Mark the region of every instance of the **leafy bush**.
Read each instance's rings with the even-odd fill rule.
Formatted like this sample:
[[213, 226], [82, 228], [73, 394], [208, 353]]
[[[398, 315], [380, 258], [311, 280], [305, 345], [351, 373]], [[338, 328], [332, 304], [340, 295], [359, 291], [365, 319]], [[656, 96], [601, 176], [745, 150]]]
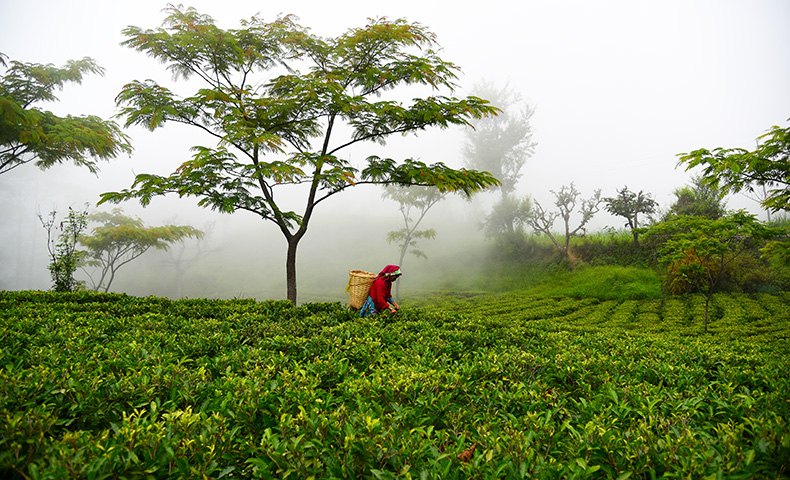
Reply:
[[587, 235], [583, 237], [574, 239], [571, 246], [574, 256], [581, 261], [593, 265], [641, 266], [642, 267], [651, 265], [649, 250], [634, 243], [632, 234], [628, 232], [609, 231], [603, 233]]
[[294, 306], [287, 301], [213, 300], [171, 300], [96, 293], [0, 292], [0, 476], [7, 478], [533, 478], [637, 478], [676, 477], [779, 478], [789, 474], [785, 460], [790, 456], [790, 379], [778, 373], [790, 369], [790, 294], [715, 295], [709, 335], [700, 336], [702, 297], [671, 298], [668, 302], [533, 296], [518, 294], [474, 294], [420, 299], [424, 307], [406, 305], [399, 315], [363, 319], [337, 302]]
[[502, 261], [528, 263], [538, 261], [542, 262], [551, 260], [559, 255], [555, 246], [545, 235], [525, 235], [522, 231], [517, 231], [512, 233], [507, 233], [497, 236], [491, 249], [489, 256], [493, 261], [497, 262]]

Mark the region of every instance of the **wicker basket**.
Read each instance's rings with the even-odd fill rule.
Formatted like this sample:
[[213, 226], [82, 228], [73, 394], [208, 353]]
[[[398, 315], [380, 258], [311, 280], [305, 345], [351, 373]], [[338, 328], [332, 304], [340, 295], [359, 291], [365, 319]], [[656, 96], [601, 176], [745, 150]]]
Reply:
[[361, 308], [369, 294], [371, 286], [377, 276], [374, 273], [362, 270], [350, 270], [349, 273], [350, 276], [349, 283], [347, 290], [350, 296], [350, 306], [357, 309]]

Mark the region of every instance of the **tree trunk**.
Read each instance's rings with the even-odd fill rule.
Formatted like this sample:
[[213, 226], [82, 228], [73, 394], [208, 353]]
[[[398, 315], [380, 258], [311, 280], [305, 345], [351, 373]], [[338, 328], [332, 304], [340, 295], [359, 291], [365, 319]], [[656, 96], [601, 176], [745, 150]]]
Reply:
[[[401, 250], [400, 254], [399, 265], [398, 263], [399, 268], [403, 266], [403, 264], [407, 251], [406, 251], [410, 238], [407, 238], [403, 248]], [[400, 288], [400, 284], [402, 280], [396, 283], [395, 295], [395, 299], [398, 303], [400, 300], [399, 290]]]
[[110, 286], [114, 279], [115, 274], [115, 270], [111, 268], [110, 273], [110, 277], [108, 281], [106, 287], [105, 285], [104, 291], [105, 293], [109, 292], [109, 290]]
[[300, 238], [295, 236], [288, 238], [288, 242], [286, 264], [287, 294], [287, 299], [296, 305], [297, 301], [297, 290], [296, 267], [296, 260], [297, 248]]
[[704, 333], [708, 335], [708, 329], [709, 311], [709, 307], [712, 295], [712, 291], [706, 295], [705, 313], [704, 326]]

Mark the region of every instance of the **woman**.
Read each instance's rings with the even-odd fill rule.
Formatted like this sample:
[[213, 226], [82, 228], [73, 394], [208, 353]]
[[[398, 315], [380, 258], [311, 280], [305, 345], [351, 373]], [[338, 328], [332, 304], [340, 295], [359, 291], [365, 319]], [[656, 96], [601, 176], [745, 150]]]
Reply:
[[394, 265], [387, 265], [377, 276], [373, 283], [368, 297], [360, 310], [360, 315], [363, 317], [374, 315], [385, 310], [395, 313], [400, 309], [399, 305], [393, 299], [391, 293], [392, 283], [400, 277], [401, 272], [398, 266]]

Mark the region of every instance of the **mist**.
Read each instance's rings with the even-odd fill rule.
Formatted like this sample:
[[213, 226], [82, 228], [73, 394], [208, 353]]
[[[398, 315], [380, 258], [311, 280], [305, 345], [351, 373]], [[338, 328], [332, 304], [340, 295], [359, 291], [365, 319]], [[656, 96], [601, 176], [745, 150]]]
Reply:
[[[404, 2], [382, 5], [353, 1], [335, 5], [310, 0], [275, 4], [230, 0], [221, 5], [204, 0], [187, 3], [213, 17], [221, 28], [237, 28], [239, 20], [257, 14], [270, 21], [280, 13], [295, 13], [315, 33], [331, 37], [365, 24], [368, 17], [404, 18], [424, 24], [436, 33], [442, 57], [462, 68], [455, 96], [470, 95], [476, 81], [487, 79], [519, 91], [536, 110], [531, 122], [538, 147], [523, 169], [517, 193], [551, 206], [553, 190], [574, 182], [584, 198], [601, 188], [603, 196], [614, 196], [620, 187], [650, 192], [664, 209], [673, 201], [673, 189], [689, 183], [692, 173], [676, 168], [677, 154], [701, 148], [754, 148], [755, 138], [774, 125], [785, 125], [790, 114], [790, 62], [788, 57], [790, 4], [783, 0], [734, 1], [604, 2], [486, 2], [487, 10], [470, 13], [448, 2]], [[0, 50], [12, 60], [63, 65], [67, 60], [90, 56], [106, 69], [105, 77], [87, 76], [82, 85], [67, 85], [55, 103], [40, 105], [59, 115], [97, 115], [108, 120], [116, 113], [114, 98], [126, 82], [152, 78], [181, 92], [191, 92], [188, 84], [169, 82], [170, 74], [156, 61], [120, 45], [122, 29], [130, 24], [153, 29], [161, 24], [165, 2], [76, 0], [67, 4], [50, 0], [5, 3], [0, 9]], [[69, 207], [109, 210], [116, 205], [95, 206], [101, 193], [129, 188], [136, 173], [169, 174], [190, 157], [190, 147], [211, 141], [186, 127], [171, 125], [153, 132], [136, 127], [126, 129], [135, 152], [101, 165], [98, 176], [67, 163], [42, 171], [28, 164], [0, 176], [0, 240], [0, 289], [50, 289], [46, 235], [36, 215], [56, 209], [62, 217]], [[110, 290], [135, 295], [265, 299], [285, 297], [285, 242], [275, 225], [246, 212], [221, 214], [197, 207], [197, 198], [158, 197], [145, 209], [133, 201], [119, 205], [125, 214], [142, 218], [147, 225], [188, 224], [200, 229], [213, 226], [204, 243], [209, 252], [189, 269], [178, 289], [168, 253], [152, 250], [121, 269]], [[349, 269], [376, 271], [399, 260], [398, 246], [386, 243], [386, 233], [401, 227], [397, 203], [381, 200], [381, 187], [359, 186], [320, 204], [297, 254], [299, 301], [344, 301]], [[401, 296], [417, 289], [440, 290], [453, 275], [472, 275], [484, 262], [487, 242], [477, 225], [496, 197], [486, 192], [469, 202], [452, 196], [430, 210], [421, 228], [437, 229], [436, 240], [420, 242], [429, 259], [406, 256]], [[370, 154], [398, 159], [411, 158], [461, 167], [462, 129], [426, 131], [417, 136], [392, 138], [386, 145], [369, 144], [346, 153], [358, 165]], [[600, 211], [590, 224], [590, 231], [622, 227], [622, 220]], [[754, 201], [738, 194], [727, 199], [729, 209], [745, 208], [765, 218]], [[294, 196], [293, 207], [299, 212], [301, 199]]]

